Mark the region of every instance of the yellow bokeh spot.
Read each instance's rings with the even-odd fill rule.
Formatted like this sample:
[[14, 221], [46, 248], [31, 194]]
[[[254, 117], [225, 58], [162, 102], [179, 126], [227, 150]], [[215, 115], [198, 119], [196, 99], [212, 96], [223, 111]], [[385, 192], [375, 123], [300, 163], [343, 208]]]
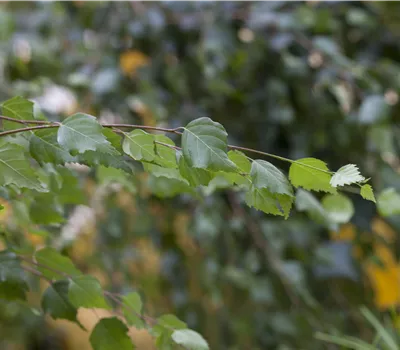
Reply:
[[130, 50], [125, 52], [121, 54], [120, 59], [120, 65], [121, 69], [125, 75], [134, 76], [138, 68], [145, 66], [149, 63], [150, 60], [148, 56], [139, 51], [134, 50]]

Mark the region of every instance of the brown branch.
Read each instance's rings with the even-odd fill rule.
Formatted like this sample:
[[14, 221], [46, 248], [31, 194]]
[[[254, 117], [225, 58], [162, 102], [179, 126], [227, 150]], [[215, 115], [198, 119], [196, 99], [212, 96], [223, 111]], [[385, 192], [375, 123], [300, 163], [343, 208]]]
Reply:
[[50, 123], [52, 123], [47, 121], [33, 120], [21, 120], [5, 116], [1, 116], [0, 114], [0, 119], [9, 121], [21, 124], [37, 124], [46, 125]]
[[55, 128], [59, 127], [59, 124], [53, 124], [55, 125], [49, 124], [47, 125], [42, 125], [29, 127], [18, 129], [11, 130], [0, 132], [0, 137], [19, 133], [28, 131], [32, 131], [40, 129], [44, 129]]

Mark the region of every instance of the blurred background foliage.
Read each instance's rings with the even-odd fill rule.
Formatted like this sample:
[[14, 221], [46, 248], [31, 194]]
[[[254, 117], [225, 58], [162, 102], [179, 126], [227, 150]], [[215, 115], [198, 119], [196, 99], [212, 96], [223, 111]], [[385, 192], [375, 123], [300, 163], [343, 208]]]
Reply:
[[[400, 53], [400, 4], [396, 2], [99, 2], [9, 2], [0, 3], [0, 101], [19, 94], [35, 101], [37, 110], [57, 119], [78, 111], [94, 115], [104, 122], [124, 122], [134, 124], [180, 126], [200, 116], [208, 116], [226, 126], [231, 144], [250, 147], [291, 158], [313, 156], [325, 160], [334, 171], [347, 162], [358, 164], [363, 174], [368, 175], [378, 193], [390, 187], [400, 191], [399, 131]], [[323, 220], [312, 220], [304, 213], [294, 211], [287, 221], [246, 208], [237, 194], [223, 189], [224, 184], [215, 183], [199, 197], [183, 195], [172, 198], [160, 198], [157, 194], [176, 191], [172, 185], [138, 173], [136, 183], [113, 184], [105, 169], [94, 172], [76, 165], [63, 193], [73, 199], [59, 225], [42, 230], [24, 226], [29, 198], [13, 203], [0, 198], [5, 208], [0, 215], [0, 224], [28, 246], [52, 245], [68, 253], [82, 270], [97, 276], [105, 287], [115, 292], [136, 289], [144, 296], [146, 312], [150, 314], [173, 313], [205, 336], [212, 349], [337, 349], [315, 338], [315, 332], [352, 335], [371, 342], [375, 332], [358, 311], [364, 304], [395, 329], [400, 321], [397, 312], [400, 302], [400, 268], [399, 263], [400, 197], [392, 203], [390, 213], [378, 211], [372, 203], [350, 194], [356, 210], [352, 220], [335, 231]], [[78, 326], [41, 317], [34, 309], [0, 301], [0, 349], [89, 349], [87, 336]], [[139, 349], [153, 349], [147, 332], [132, 329], [132, 336]], [[81, 309], [80, 321], [91, 329], [98, 315]], [[30, 295], [32, 306], [38, 303], [41, 286], [37, 286], [37, 292]], [[30, 209], [39, 224], [42, 207], [38, 201], [37, 210]], [[44, 207], [57, 213], [43, 198]]]

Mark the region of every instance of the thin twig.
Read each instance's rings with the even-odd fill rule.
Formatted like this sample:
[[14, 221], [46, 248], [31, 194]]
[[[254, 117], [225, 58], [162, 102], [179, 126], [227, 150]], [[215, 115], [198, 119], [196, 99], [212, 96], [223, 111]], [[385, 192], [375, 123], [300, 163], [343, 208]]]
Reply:
[[32, 131], [40, 129], [58, 128], [60, 124], [53, 124], [55, 125], [49, 124], [47, 125], [42, 125], [29, 127], [18, 129], [11, 130], [0, 132], [0, 137], [28, 131]]
[[182, 133], [178, 131], [182, 127], [174, 128], [174, 129], [158, 127], [148, 126], [129, 124], [111, 124], [105, 123], [100, 125], [104, 126], [102, 127], [111, 128], [134, 128], [146, 130], [162, 131], [163, 132], [174, 133], [179, 135], [183, 134]]
[[172, 145], [165, 143], [157, 141], [153, 141], [156, 143], [172, 149], [179, 150], [183, 149], [182, 148], [174, 145]]
[[22, 124], [37, 124], [46, 125], [52, 122], [47, 121], [35, 120], [22, 120], [9, 117], [5, 116], [0, 116], [0, 119], [6, 120], [17, 123]]

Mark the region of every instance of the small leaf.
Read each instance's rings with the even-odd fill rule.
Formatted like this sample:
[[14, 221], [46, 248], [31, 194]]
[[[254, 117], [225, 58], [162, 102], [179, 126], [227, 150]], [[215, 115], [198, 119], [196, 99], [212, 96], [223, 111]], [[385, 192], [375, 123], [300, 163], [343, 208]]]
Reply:
[[361, 187], [361, 189], [360, 194], [363, 198], [371, 201], [375, 203], [376, 203], [376, 200], [371, 185], [367, 184], [366, 184]]
[[4, 206], [0, 204], [0, 211], [4, 209]]
[[177, 318], [175, 315], [169, 314], [168, 314], [160, 316], [157, 320], [159, 325], [170, 328], [177, 329], [186, 329], [187, 327], [186, 323]]
[[125, 137], [123, 143], [123, 151], [134, 159], [137, 160], [141, 160], [150, 162], [154, 160], [155, 156], [154, 145], [154, 136], [145, 132], [145, 131], [138, 129], [128, 133], [124, 133]]
[[291, 182], [296, 188], [301, 187], [308, 190], [320, 191], [332, 193], [336, 193], [336, 189], [330, 185], [331, 175], [327, 172], [329, 172], [327, 165], [323, 161], [313, 158], [304, 158], [295, 161], [290, 167], [289, 174], [289, 178]]
[[165, 145], [175, 146], [175, 143], [171, 139], [164, 135], [154, 135], [154, 141], [160, 142], [164, 144], [155, 143], [154, 146], [155, 152], [156, 158], [155, 156], [154, 162], [158, 165], [168, 168], [177, 168], [178, 166], [176, 156], [176, 150], [171, 147]]
[[288, 196], [293, 196], [293, 189], [285, 175], [277, 168], [269, 162], [262, 160], [255, 160], [252, 164], [251, 171], [250, 175], [252, 179], [253, 185], [258, 188], [266, 188], [269, 192], [273, 193], [284, 194]]
[[16, 254], [12, 252], [4, 250], [6, 251], [0, 251], [0, 298], [6, 299], [8, 300], [25, 299], [25, 293], [28, 288], [26, 281], [25, 273], [20, 264], [20, 262]]
[[111, 167], [99, 166], [97, 170], [97, 178], [100, 184], [106, 184], [116, 183], [121, 185], [125, 187], [125, 188], [135, 194], [136, 189], [133, 178], [128, 174], [120, 169], [116, 169]]
[[140, 318], [142, 310], [142, 303], [139, 293], [133, 292], [126, 295], [122, 297], [123, 303], [123, 312], [126, 319], [129, 325], [133, 326], [138, 329], [145, 327], [143, 320]]
[[378, 211], [383, 217], [390, 216], [400, 214], [400, 194], [396, 192], [397, 191], [393, 188], [388, 188], [383, 191], [377, 196], [377, 205]]
[[328, 194], [322, 200], [322, 205], [326, 212], [332, 222], [339, 223], [347, 223], [351, 218], [354, 214], [354, 209], [352, 201], [342, 194], [338, 194], [334, 195]]
[[81, 275], [69, 279], [69, 286], [68, 297], [71, 303], [77, 308], [81, 307], [90, 308], [102, 308], [109, 309], [110, 307], [104, 298], [103, 291], [99, 282], [96, 278], [88, 275]]
[[47, 163], [60, 164], [64, 164], [68, 162], [75, 162], [76, 158], [72, 156], [68, 151], [57, 142], [57, 129], [42, 129], [44, 130], [39, 130], [32, 134], [29, 146], [32, 157], [40, 164]]
[[80, 325], [77, 319], [77, 308], [73, 306], [70, 302], [68, 298], [68, 292], [69, 282], [66, 280], [60, 280], [50, 285], [44, 293], [43, 295], [41, 304], [44, 312], [49, 314], [53, 319], [64, 319], [72, 321], [77, 323]]
[[205, 169], [199, 168], [189, 167], [184, 157], [178, 152], [179, 162], [178, 160], [179, 167], [179, 171], [183, 178], [184, 178], [188, 181], [190, 185], [195, 187], [201, 185], [207, 186], [213, 177], [213, 174], [209, 171]]
[[[6, 101], [1, 104], [2, 114], [8, 117], [20, 120], [34, 120], [33, 109], [34, 104], [30, 101], [23, 98], [19, 96], [16, 96]], [[10, 130], [17, 129], [23, 127], [22, 124], [9, 121], [3, 119], [3, 126], [4, 130]]]
[[227, 157], [227, 133], [221, 124], [214, 122], [209, 118], [202, 117], [191, 122], [185, 128], [182, 137], [182, 151], [188, 165], [195, 168], [207, 169], [213, 171], [222, 171], [233, 172], [237, 171], [237, 166]]
[[28, 290], [28, 286], [25, 281], [15, 281], [12, 280], [8, 281], [0, 282], [0, 299], [8, 300], [9, 301], [22, 300], [26, 300], [26, 293]]
[[172, 334], [172, 338], [174, 341], [176, 343], [183, 346], [185, 349], [192, 350], [208, 350], [209, 348], [207, 341], [198, 333], [192, 330], [188, 329], [183, 329], [185, 330], [175, 330]]
[[364, 181], [365, 179], [360, 173], [356, 165], [352, 164], [348, 164], [340, 168], [332, 177], [330, 181], [330, 184], [334, 187], [340, 186], [347, 185]]
[[295, 203], [297, 211], [305, 211], [311, 219], [329, 229], [336, 231], [337, 229], [337, 223], [332, 222], [328, 214], [318, 200], [310, 193], [306, 191], [300, 189], [297, 191]]
[[30, 217], [33, 223], [43, 225], [56, 224], [64, 222], [65, 220], [63, 216], [63, 208], [55, 202], [56, 198], [53, 193], [41, 193], [35, 197], [31, 205], [30, 210]]
[[35, 176], [30, 163], [26, 158], [24, 148], [16, 144], [10, 143], [3, 139], [4, 140], [0, 140], [0, 186], [4, 186], [12, 184], [18, 187], [24, 187], [41, 191], [43, 190], [41, 187], [39, 182]]
[[104, 318], [99, 321], [94, 328], [90, 336], [90, 343], [94, 350], [132, 350], [135, 348], [128, 334], [128, 329], [126, 325], [116, 317], [112, 317], [110, 318]]
[[118, 153], [105, 136], [102, 131], [102, 127], [94, 117], [90, 115], [82, 113], [77, 113], [65, 119], [62, 123], [58, 130], [57, 138], [57, 142], [68, 151], [74, 153], [83, 153], [87, 151], [96, 151], [108, 154], [116, 154]]
[[158, 177], [151, 175], [148, 182], [148, 185], [153, 194], [161, 198], [166, 198], [173, 197], [179, 194], [186, 193], [194, 193], [193, 189], [189, 186], [186, 180], [181, 180], [173, 178], [170, 178], [162, 176]]
[[47, 278], [53, 280], [65, 279], [65, 277], [83, 275], [74, 265], [71, 260], [67, 257], [62, 255], [54, 249], [49, 247], [47, 247], [37, 251], [35, 254], [35, 260], [42, 266], [37, 266], [37, 269]]

